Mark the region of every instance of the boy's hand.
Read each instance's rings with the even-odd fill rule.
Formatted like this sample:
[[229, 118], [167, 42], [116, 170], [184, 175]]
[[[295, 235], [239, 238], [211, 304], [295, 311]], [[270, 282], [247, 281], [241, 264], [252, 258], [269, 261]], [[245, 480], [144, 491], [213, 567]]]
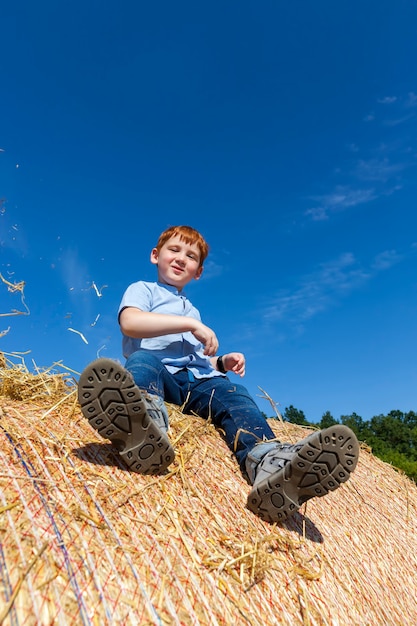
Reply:
[[234, 352], [223, 355], [222, 360], [224, 367], [227, 371], [231, 371], [238, 375], [242, 377], [245, 375], [245, 356], [241, 353]]
[[204, 346], [204, 354], [211, 357], [215, 355], [217, 351], [219, 344], [217, 337], [212, 329], [199, 322], [196, 328], [191, 331], [198, 341], [200, 341]]

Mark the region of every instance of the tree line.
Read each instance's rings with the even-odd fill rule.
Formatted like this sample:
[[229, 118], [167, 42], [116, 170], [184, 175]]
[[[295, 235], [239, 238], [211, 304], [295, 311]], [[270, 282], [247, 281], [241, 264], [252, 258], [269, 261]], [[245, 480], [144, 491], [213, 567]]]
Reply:
[[413, 411], [405, 412], [397, 410], [390, 411], [387, 415], [377, 415], [366, 421], [355, 412], [350, 415], [342, 415], [339, 421], [334, 418], [329, 411], [325, 412], [318, 423], [312, 423], [307, 420], [304, 412], [291, 405], [285, 409], [282, 417], [285, 421], [306, 426], [317, 427], [321, 429], [340, 423], [349, 427], [356, 435], [359, 441], [363, 442], [369, 446], [375, 456], [401, 470], [417, 484], [417, 413]]

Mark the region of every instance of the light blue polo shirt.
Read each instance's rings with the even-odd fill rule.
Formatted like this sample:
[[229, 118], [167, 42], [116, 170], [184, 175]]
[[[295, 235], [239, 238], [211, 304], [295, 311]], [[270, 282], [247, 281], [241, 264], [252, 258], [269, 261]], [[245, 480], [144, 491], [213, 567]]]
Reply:
[[[210, 357], [204, 355], [204, 347], [194, 336], [191, 332], [164, 335], [152, 338], [144, 338], [140, 339], [129, 337], [123, 334], [123, 353], [126, 359], [134, 352], [141, 349], [152, 351], [172, 374], [182, 369], [186, 368], [191, 371], [195, 378], [205, 378], [215, 376], [225, 376], [211, 365]], [[127, 307], [134, 307], [146, 312], [187, 316], [201, 321], [200, 313], [187, 298], [183, 292], [179, 292], [176, 287], [160, 283], [140, 281], [132, 284], [126, 289], [119, 307], [119, 317], [122, 310]]]

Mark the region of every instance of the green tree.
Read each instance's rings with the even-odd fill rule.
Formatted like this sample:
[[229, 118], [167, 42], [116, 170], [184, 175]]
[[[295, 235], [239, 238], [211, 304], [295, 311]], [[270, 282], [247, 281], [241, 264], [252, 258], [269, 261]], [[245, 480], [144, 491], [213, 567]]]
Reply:
[[304, 412], [295, 408], [292, 404], [291, 406], [285, 408], [283, 418], [284, 416], [284, 420], [294, 424], [305, 425], [309, 425], [309, 423], [306, 419]]
[[397, 469], [402, 471], [410, 478], [415, 482], [417, 482], [417, 460], [411, 460], [410, 458], [396, 450], [390, 449], [386, 446], [385, 446], [384, 450], [379, 453], [374, 452], [376, 456], [385, 462], [390, 464]]
[[364, 435], [366, 431], [366, 424], [362, 417], [353, 412], [351, 415], [342, 415], [340, 419], [341, 419], [341, 423], [349, 427], [355, 434], [359, 439], [363, 440]]
[[407, 425], [412, 429], [414, 429], [417, 425], [417, 415], [414, 411], [410, 411], [404, 415], [404, 420]]
[[382, 442], [390, 449], [398, 452], [411, 460], [417, 460], [417, 453], [416, 446], [417, 442], [414, 424], [414, 416], [409, 414], [405, 414], [399, 411], [392, 411], [386, 415], [381, 414], [372, 418], [368, 425], [367, 441], [376, 452], [384, 448]]
[[417, 461], [417, 414], [413, 410], [405, 414], [404, 419], [405, 424], [409, 427], [410, 431], [410, 443], [411, 453], [414, 459]]
[[333, 426], [333, 425], [338, 424], [338, 422], [332, 415], [329, 411], [326, 411], [322, 416], [321, 420], [319, 423], [319, 427], [322, 429]]

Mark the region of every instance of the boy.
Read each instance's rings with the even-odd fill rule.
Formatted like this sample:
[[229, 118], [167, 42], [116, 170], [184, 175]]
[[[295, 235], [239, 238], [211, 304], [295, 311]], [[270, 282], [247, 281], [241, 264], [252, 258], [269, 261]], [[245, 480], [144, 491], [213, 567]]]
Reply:
[[294, 445], [279, 442], [246, 388], [229, 380], [227, 371], [243, 377], [245, 373], [245, 359], [243, 353], [233, 352], [217, 357], [218, 341], [213, 330], [202, 323], [199, 313], [184, 294], [183, 289], [190, 281], [200, 279], [208, 252], [208, 246], [201, 234], [190, 226], [174, 226], [162, 232], [149, 260], [157, 267], [158, 281], [154, 283], [140, 281], [129, 286], [123, 296], [119, 309], [119, 322], [123, 337], [123, 352], [126, 359], [125, 368], [115, 361], [101, 358], [89, 365], [80, 376], [78, 394], [83, 414], [102, 436], [111, 440], [132, 470], [145, 474], [162, 473], [174, 461], [174, 451], [167, 435], [168, 417], [164, 401], [183, 406], [184, 411], [209, 419], [224, 432], [226, 441], [252, 486], [247, 503], [247, 508], [268, 522], [281, 522], [297, 511], [304, 502], [315, 496], [322, 496], [337, 488], [349, 478], [358, 461], [359, 445], [353, 432], [341, 424], [314, 433]]

